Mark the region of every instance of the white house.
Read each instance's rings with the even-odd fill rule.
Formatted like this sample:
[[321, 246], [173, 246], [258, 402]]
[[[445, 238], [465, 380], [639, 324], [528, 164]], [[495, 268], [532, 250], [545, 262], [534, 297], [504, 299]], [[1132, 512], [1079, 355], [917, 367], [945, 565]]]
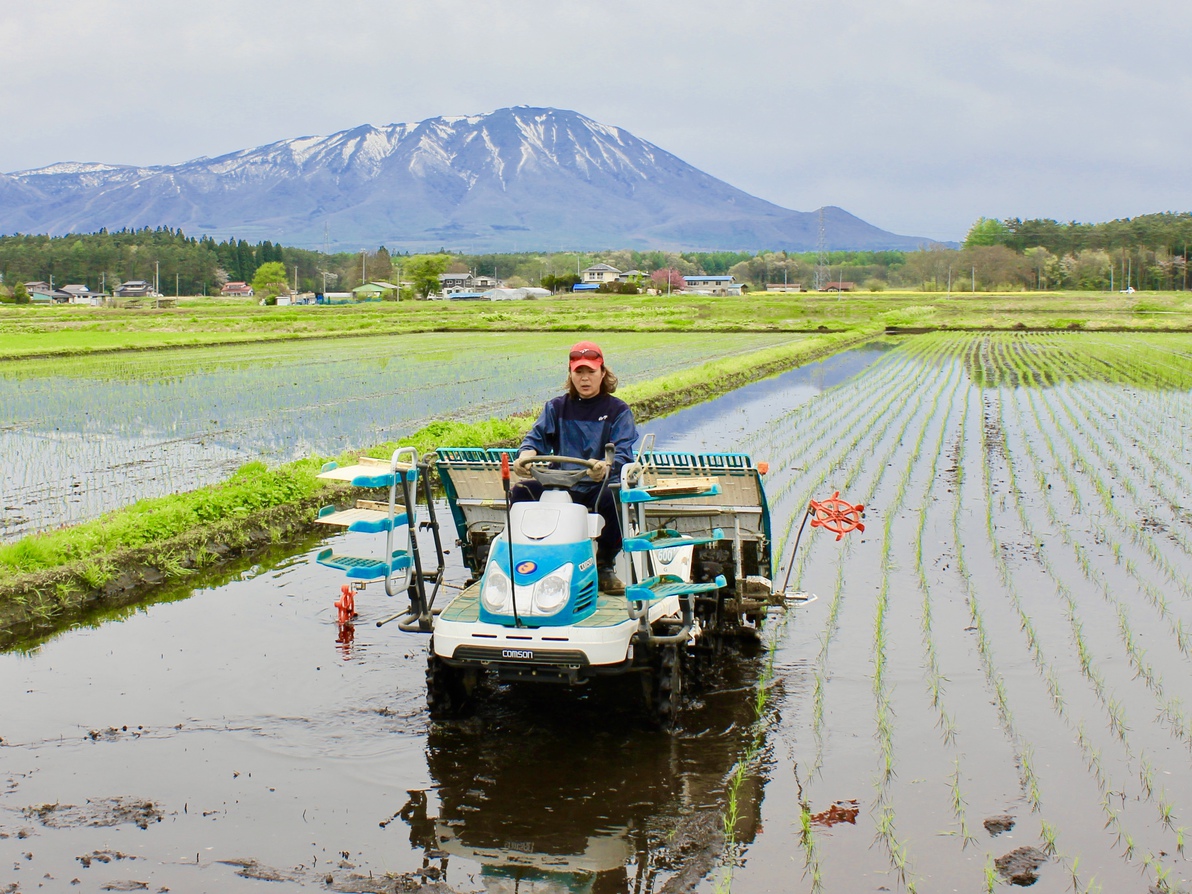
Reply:
[[581, 274], [581, 281], [586, 284], [589, 283], [594, 283], [598, 284], [602, 283], [613, 282], [617, 280], [621, 272], [616, 268], [606, 264], [596, 264], [584, 269]]
[[714, 295], [741, 295], [741, 284], [736, 282], [733, 275], [696, 275], [684, 275], [685, 286], [684, 291]]

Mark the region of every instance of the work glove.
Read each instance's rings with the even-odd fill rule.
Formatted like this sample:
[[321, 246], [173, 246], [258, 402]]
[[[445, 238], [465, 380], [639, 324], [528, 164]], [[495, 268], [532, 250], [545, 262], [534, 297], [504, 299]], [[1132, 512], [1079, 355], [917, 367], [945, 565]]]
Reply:
[[531, 475], [528, 465], [523, 462], [537, 456], [537, 451], [531, 448], [527, 448], [521, 452], [512, 467], [513, 473], [520, 478], [529, 478]]
[[604, 479], [608, 473], [609, 465], [606, 461], [600, 460], [594, 462], [592, 466], [586, 471], [589, 478], [595, 481], [600, 481]]

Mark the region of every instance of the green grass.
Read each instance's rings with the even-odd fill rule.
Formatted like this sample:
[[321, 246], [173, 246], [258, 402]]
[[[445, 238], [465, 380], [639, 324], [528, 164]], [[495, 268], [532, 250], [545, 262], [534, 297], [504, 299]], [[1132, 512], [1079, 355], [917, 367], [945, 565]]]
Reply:
[[1077, 322], [1083, 331], [1122, 329], [1187, 331], [1192, 328], [1192, 297], [1186, 292], [1160, 292], [1132, 295], [1092, 292], [936, 293], [886, 291], [849, 293], [845, 295], [749, 293], [743, 297], [606, 295], [495, 303], [423, 301], [415, 302], [380, 302], [344, 306], [279, 308], [207, 298], [184, 299], [176, 309], [0, 306], [0, 358], [252, 341], [444, 331], [560, 331], [565, 330], [724, 331], [838, 331], [870, 325], [944, 329], [1067, 329]]

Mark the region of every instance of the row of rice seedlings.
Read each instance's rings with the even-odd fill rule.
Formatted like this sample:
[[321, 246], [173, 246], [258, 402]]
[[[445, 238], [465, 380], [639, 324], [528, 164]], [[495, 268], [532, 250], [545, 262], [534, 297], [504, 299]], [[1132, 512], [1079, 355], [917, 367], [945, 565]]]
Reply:
[[[1088, 521], [1100, 539], [1109, 544], [1122, 567], [1136, 582], [1149, 603], [1153, 606], [1170, 629], [1180, 653], [1187, 659], [1192, 657], [1192, 632], [1185, 628], [1183, 621], [1172, 613], [1166, 595], [1142, 574], [1133, 560], [1121, 556], [1121, 551], [1113, 532], [1091, 516]], [[1094, 568], [1093, 561], [1086, 550], [1072, 538], [1069, 526], [1060, 523], [1058, 514], [1048, 501], [1050, 516], [1065, 543], [1072, 549], [1083, 575], [1097, 586], [1107, 600], [1116, 605], [1118, 601], [1111, 588]], [[1078, 487], [1068, 470], [1068, 465], [1058, 454], [1053, 441], [1043, 426], [1033, 399], [1028, 396], [1028, 402], [1034, 415], [1036, 425], [1052, 457], [1052, 468], [1064, 482], [1073, 499], [1078, 499]], [[1037, 475], [1042, 481], [1046, 476], [1039, 462]], [[1040, 490], [1046, 499], [1049, 490], [1041, 485]], [[1129, 527], [1128, 521], [1119, 518], [1119, 524]]]
[[[1055, 570], [1046, 554], [1040, 554], [1040, 561], [1055, 584], [1057, 593], [1063, 601], [1082, 673], [1090, 683], [1097, 698], [1105, 706], [1111, 729], [1126, 746], [1126, 724], [1122, 704], [1108, 693], [1104, 677], [1084, 637], [1076, 599], [1071, 589]], [[1047, 489], [1041, 486], [1039, 490], [1042, 503], [1054, 527], [1066, 544], [1070, 545], [1084, 561], [1078, 561], [1085, 576], [1092, 582], [1097, 583], [1095, 574], [1082, 551], [1071, 536], [1069, 527], [1056, 511]], [[1036, 476], [1043, 476], [1039, 460], [1028, 440], [1023, 438], [1024, 452], [1036, 466]], [[1025, 530], [1038, 542], [1038, 535], [1031, 526], [1029, 519], [1019, 503], [1019, 514]], [[1124, 608], [1106, 585], [1098, 587], [1113, 607]], [[1044, 443], [1051, 443], [1044, 432]], [[1058, 458], [1053, 455], [1053, 461], [1058, 462]]]
[[[1031, 620], [1024, 610], [997, 539], [995, 525], [987, 521], [999, 574], [1006, 584], [1028, 640], [1035, 663], [1044, 674], [1053, 703], [1062, 721], [1072, 726], [1061, 690], [1058, 676], [1045, 659]], [[1101, 806], [1106, 818], [1106, 826], [1114, 828], [1117, 843], [1131, 838], [1122, 821], [1120, 805], [1114, 806], [1117, 793], [1102, 763], [1100, 750], [1094, 750], [1081, 722], [1075, 728], [1078, 745], [1101, 793]], [[1023, 750], [1021, 759], [1022, 782], [1034, 809], [1042, 809], [1038, 778], [1033, 767], [1032, 750], [1029, 746]], [[1037, 541], [1038, 534], [1033, 530], [1016, 481], [1012, 455], [1005, 443], [1010, 488], [1021, 523], [1025, 532]], [[1079, 856], [1069, 857], [1061, 852], [1056, 843], [1056, 827], [1043, 820], [1041, 832], [1047, 850], [1070, 868], [1074, 876]], [[1074, 616], [1075, 606], [1070, 596], [1065, 601], [1065, 610], [1073, 629], [1082, 668], [1089, 671], [1091, 662], [1082, 635], [1079, 619]], [[1110, 697], [1107, 710], [1120, 733], [1125, 723], [1120, 717], [1121, 707]], [[1094, 672], [1094, 688], [1100, 700], [1104, 702], [1104, 684]], [[1045, 558], [1045, 569], [1059, 588], [1064, 587]], [[1124, 855], [1128, 861], [1133, 855], [1132, 844]]]
[[[904, 389], [901, 401], [882, 415], [880, 427], [869, 432], [872, 441], [879, 443], [883, 442], [887, 431], [896, 419], [901, 419], [901, 429], [889, 439], [889, 447], [881, 457], [873, 457], [862, 451], [851, 451], [855, 458], [840, 486], [842, 492], [850, 492], [856, 480], [865, 469], [871, 466], [878, 470], [868, 491], [861, 500], [863, 505], [869, 506], [873, 495], [880, 483], [891, 458], [899, 448], [902, 435], [915, 413], [913, 408], [908, 406], [913, 398], [916, 406], [922, 401], [922, 390], [917, 388]], [[834, 625], [830, 628], [825, 627], [825, 632], [821, 639], [821, 651], [816, 671], [815, 717], [820, 722], [816, 729], [817, 752], [813, 768], [817, 772], [822, 766], [822, 730], [823, 704], [826, 698], [827, 662], [827, 648], [835, 629], [835, 623], [838, 617], [837, 597], [843, 595], [843, 558], [848, 552], [847, 547], [840, 555], [837, 588], [833, 598], [835, 612], [830, 612], [829, 621]]]
[[[1140, 408], [1143, 412], [1120, 413], [1122, 392], [1120, 380], [1133, 381], [1139, 368], [1147, 363], [1149, 340], [1138, 336], [1119, 336], [1112, 342], [1081, 340], [1079, 344], [1085, 350], [1065, 352], [1061, 358], [1048, 358], [1050, 362], [1059, 363], [1078, 372], [1064, 377], [1071, 380], [1080, 378], [1080, 370], [1110, 370], [1109, 374], [1091, 377], [1080, 391], [1084, 396], [1105, 395], [1104, 381], [1112, 384], [1114, 403], [1110, 409], [1101, 404], [1102, 417], [1113, 420], [1112, 424], [1095, 426], [1098, 431], [1112, 438], [1115, 429], [1134, 432], [1132, 449], [1128, 452], [1119, 449], [1119, 454], [1135, 457], [1139, 451], [1147, 452], [1151, 461], [1166, 467], [1169, 475], [1184, 477], [1182, 490], [1187, 491], [1189, 482], [1178, 467], [1173, 467], [1162, 454], [1156, 455], [1150, 447], [1156, 436], [1155, 424], [1171, 418], [1182, 423], [1186, 416], [1186, 382], [1190, 373], [1187, 363], [1174, 375], [1159, 376], [1152, 386], [1130, 395], [1133, 402], [1144, 401], [1149, 405]], [[1177, 432], [1174, 442], [1184, 439], [1182, 432]], [[1097, 346], [1098, 352], [1087, 351], [1088, 346]]]
[[[1087, 521], [1096, 528], [1095, 534], [1109, 545], [1117, 563], [1124, 566], [1152, 598], [1152, 603], [1159, 612], [1161, 617], [1174, 623], [1166, 598], [1137, 572], [1137, 566], [1127, 557], [1123, 555], [1120, 543], [1113, 537], [1111, 531], [1101, 524], [1095, 515], [1089, 515]], [[1055, 444], [1039, 416], [1039, 410], [1032, 397], [1028, 395], [1028, 403], [1035, 418], [1036, 427], [1052, 457], [1051, 472], [1058, 475], [1064, 483], [1067, 491], [1075, 506], [1080, 512], [1080, 487], [1069, 469], [1070, 463], [1060, 456]], [[1092, 562], [1085, 552], [1081, 552], [1077, 559], [1083, 570], [1091, 568]], [[1129, 522], [1118, 515], [1119, 526], [1130, 527]], [[1041, 463], [1039, 475], [1046, 477]], [[1078, 458], [1077, 448], [1073, 447], [1074, 456]]]
[[[734, 767], [726, 789], [726, 805], [722, 818], [724, 841], [724, 856], [722, 862], [722, 873], [716, 884], [717, 891], [731, 891], [734, 868], [740, 863], [740, 849], [736, 839], [736, 826], [739, 816], [739, 795], [741, 787], [750, 774], [756, 772], [764, 749], [766, 734], [770, 726], [773, 712], [770, 694], [776, 678], [776, 658], [778, 649], [796, 613], [784, 612], [767, 616], [767, 633], [764, 663], [753, 693], [753, 705], [754, 717], [751, 736], [744, 751]], [[805, 877], [809, 878], [812, 892], [822, 891], [822, 873], [811, 820], [810, 806], [803, 794], [797, 761], [794, 770], [799, 795], [800, 815], [800, 841], [805, 855]]]
[[[894, 819], [895, 811], [889, 787], [894, 775], [894, 754], [893, 741], [894, 721], [885, 670], [887, 658], [885, 623], [889, 608], [890, 590], [889, 568], [893, 558], [892, 540], [895, 522], [906, 501], [906, 496], [915, 467], [923, 456], [922, 447], [930, 426], [937, 416], [940, 401], [948, 382], [938, 384], [926, 412], [914, 413], [921, 421], [914, 445], [907, 452], [907, 460], [892, 498], [886, 506], [879, 566], [883, 572], [875, 607], [873, 692], [875, 699], [875, 723], [881, 754], [882, 766], [878, 777], [877, 822], [876, 839], [882, 841], [900, 879], [913, 891], [915, 883], [908, 857], [908, 846], [897, 837]], [[960, 818], [962, 831], [968, 841], [967, 827], [964, 822], [963, 799], [959, 791], [959, 761], [957, 757], [957, 774], [953, 782], [953, 806]], [[946, 427], [941, 424], [936, 449], [930, 457], [930, 480], [934, 480], [935, 470]], [[957, 378], [952, 375], [949, 395], [953, 394], [958, 383]], [[904, 434], [900, 433], [897, 441], [904, 444]], [[911, 422], [908, 416], [903, 432]]]
[[[1192, 477], [1188, 476], [1181, 464], [1173, 461], [1172, 456], [1179, 451], [1171, 451], [1171, 444], [1164, 444], [1162, 450], [1157, 450], [1149, 433], [1133, 428], [1137, 422], [1120, 418], [1105, 405], [1106, 396], [1098, 390], [1082, 389], [1080, 407], [1087, 424], [1100, 432], [1117, 455], [1126, 458], [1127, 468], [1142, 480], [1150, 495], [1141, 500], [1147, 507], [1149, 515], [1157, 505], [1164, 507], [1172, 524], [1167, 525], [1168, 533], [1176, 533], [1174, 522], [1187, 521], [1183, 508], [1174, 501], [1172, 496], [1185, 494], [1192, 490]], [[1176, 538], [1188, 554], [1187, 539], [1179, 531]], [[1129, 448], [1121, 442], [1122, 437], [1129, 437], [1131, 442]], [[1145, 404], [1139, 408], [1144, 416], [1148, 408]], [[1187, 412], [1187, 400], [1185, 396], [1183, 412]]]
[[[1103, 424], [1097, 426], [1099, 438], [1086, 440], [1088, 446], [1100, 461], [1102, 465], [1133, 500], [1140, 514], [1164, 498], [1161, 489], [1153, 480], [1146, 483], [1151, 495], [1141, 493], [1134, 479], [1137, 456], [1135, 451], [1126, 451], [1114, 437], [1111, 425]], [[1192, 590], [1181, 570], [1172, 564], [1166, 543], [1161, 547], [1149, 531], [1127, 519], [1116, 499], [1110, 499], [1105, 512], [1117, 519], [1132, 541], [1141, 548], [1166, 577], [1166, 582], [1173, 584], [1186, 596], [1192, 596]], [[1165, 541], [1177, 544], [1185, 557], [1192, 556], [1192, 541], [1177, 527], [1169, 526], [1165, 532]], [[1078, 418], [1066, 402], [1063, 407], [1072, 425], [1080, 427], [1097, 424], [1085, 414], [1082, 420]], [[1123, 460], [1123, 464], [1116, 463], [1109, 453], [1110, 447]], [[1118, 546], [1114, 555], [1121, 554]]]
[[[1149, 665], [1144, 665], [1130, 646], [1132, 637], [1123, 607], [1119, 606], [1119, 627], [1136, 667], [1155, 693], [1161, 693], [1161, 682], [1155, 680], [1153, 671], [1148, 671]], [[1105, 806], [1110, 819], [1109, 825], [1114, 825], [1118, 833], [1118, 840], [1125, 838], [1126, 856], [1132, 856], [1134, 845], [1128, 833], [1120, 826], [1119, 809]], [[1174, 807], [1164, 794], [1160, 794], [1156, 807], [1162, 824], [1174, 829]], [[1152, 791], [1150, 782], [1153, 772], [1148, 759], [1143, 755], [1140, 764], [1140, 778], [1144, 793], [1149, 798]], [[1161, 881], [1170, 870], [1163, 870], [1159, 862], [1148, 857], [1144, 863], [1156, 872], [1156, 880]], [[1103, 772], [1099, 760], [1099, 752], [1093, 752], [1091, 758], [1091, 768], [1095, 768], [1098, 781], [1105, 786]], [[1110, 700], [1109, 709], [1112, 716], [1117, 719], [1118, 727], [1124, 723], [1120, 718], [1120, 705]], [[1081, 746], [1089, 750], [1082, 726], [1079, 735]], [[1182, 827], [1177, 832], [1177, 846], [1182, 849]], [[1111, 801], [1110, 793], [1106, 790], [1103, 806]], [[1082, 654], [1082, 665], [1088, 665], [1088, 658]]]
[[[971, 625], [975, 632], [978, 656], [988, 684], [992, 692], [1000, 721], [1004, 731], [1015, 750], [1017, 760], [1021, 758], [1019, 743], [1012, 712], [1001, 676], [997, 671], [977, 589], [973, 582], [972, 574], [965, 556], [964, 541], [960, 520], [961, 494], [963, 490], [965, 477], [963, 461], [957, 463], [956, 498], [953, 502], [951, 523], [956, 552], [956, 563], [970, 615]], [[961, 424], [961, 444], [965, 444], [969, 416], [971, 412], [969, 396], [966, 392]]]
[[[953, 501], [952, 528], [956, 550], [956, 561], [976, 637], [978, 658], [993, 696], [1001, 725], [1014, 754], [1019, 771], [1019, 784], [1024, 796], [1035, 812], [1042, 811], [1042, 797], [1039, 780], [1032, 764], [1033, 748], [1017, 730], [1004, 681], [997, 669], [978, 594], [964, 552], [964, 541], [960, 524], [961, 496], [964, 478], [964, 463], [957, 462], [957, 498]], [[998, 875], [993, 871], [992, 855], [987, 853], [985, 872], [985, 889], [992, 892], [998, 881]], [[986, 503], [992, 504], [988, 463], [982, 462]], [[961, 437], [962, 444], [969, 414], [969, 402], [966, 394]], [[986, 435], [983, 429], [981, 438], [984, 449]], [[1057, 689], [1052, 691], [1058, 693], [1058, 679], [1052, 677]], [[1032, 653], [1038, 654], [1037, 649], [1032, 648]]]
[[[1124, 792], [1112, 783], [1104, 767], [1100, 750], [1094, 749], [1084, 730], [1084, 726], [1081, 722], [1076, 728], [1078, 746], [1085, 755], [1087, 765], [1102, 793], [1101, 808], [1106, 817], [1106, 826], [1114, 829], [1117, 843], [1125, 846], [1123, 857], [1130, 861], [1134, 855], [1133, 840], [1123, 823], [1121, 815]], [[1135, 757], [1126, 741], [1124, 713], [1121, 703], [1112, 697], [1106, 698], [1104, 680], [1097, 674], [1093, 674], [1094, 689], [1110, 718], [1110, 726], [1122, 742], [1128, 765]], [[1082, 670], [1088, 670], [1092, 662], [1082, 638], [1080, 622], [1072, 617], [1075, 602], [1068, 590], [1066, 596], [1061, 591], [1061, 597], [1065, 599], [1066, 610], [1074, 627]], [[1143, 753], [1138, 760], [1142, 795], [1145, 800], [1151, 800], [1153, 772], [1148, 759]], [[1045, 556], [1042, 560], [1047, 573], [1056, 581], [1058, 590], [1067, 591], [1066, 586], [1059, 580], [1049, 560]], [[1027, 532], [1037, 539], [1020, 501], [1016, 501], [1020, 518]], [[1069, 722], [1063, 702], [1059, 700], [1058, 704], [1062, 718]], [[1028, 443], [1027, 452], [1032, 453]], [[1118, 608], [1124, 612], [1124, 606]], [[1054, 684], [1058, 688], [1058, 679]]]
[[[1141, 502], [1137, 493], [1131, 486], [1129, 480], [1105, 453], [1102, 443], [1095, 439], [1088, 439], [1081, 445], [1077, 445], [1066, 426], [1057, 425], [1057, 430], [1066, 443], [1072, 456], [1079, 457], [1100, 500], [1102, 513], [1116, 521], [1118, 526], [1125, 531], [1133, 543], [1145, 552], [1148, 557], [1164, 574], [1168, 582], [1173, 583], [1186, 593], [1192, 594], [1191, 590], [1165, 555], [1163, 549], [1139, 526], [1130, 524], [1123, 514], [1112, 488], [1096, 470], [1104, 469], [1112, 476], [1117, 486], [1121, 486], [1137, 503]], [[1100, 465], [1087, 463], [1084, 459], [1082, 448], [1088, 448], [1097, 459]], [[1062, 407], [1072, 425], [1080, 424], [1064, 403]], [[1116, 546], [1115, 555], [1120, 555], [1120, 546]], [[1178, 544], [1179, 539], [1172, 536]]]
[[[1167, 505], [1175, 517], [1181, 517], [1181, 507], [1172, 502], [1167, 493], [1185, 494], [1192, 491], [1192, 477], [1181, 463], [1174, 461], [1170, 441], [1163, 442], [1154, 438], [1154, 433], [1145, 423], [1161, 415], [1170, 415], [1169, 409], [1177, 412], [1182, 416], [1187, 416], [1187, 395], [1180, 394], [1178, 407], [1156, 407], [1156, 393], [1130, 396], [1132, 400], [1138, 402], [1138, 412], [1120, 413], [1120, 391], [1110, 395], [1105, 388], [1085, 388], [1080, 391], [1083, 401], [1082, 405], [1091, 420], [1091, 424], [1111, 438], [1118, 454], [1133, 458], [1132, 466], [1141, 457], [1149, 468], [1146, 478], [1146, 483], [1159, 501]], [[1128, 448], [1117, 439], [1118, 434], [1131, 440]], [[1165, 449], [1157, 449], [1155, 444], [1162, 444]]]
[[[822, 765], [823, 726], [829, 651], [837, 626], [844, 593], [844, 558], [852, 544], [845, 540], [838, 562], [836, 579], [832, 598], [819, 639], [820, 648], [816, 658], [813, 691], [813, 734], [817, 743], [816, 756], [812, 765], [812, 773], [817, 772]], [[881, 418], [885, 420], [883, 427], [876, 434], [865, 426], [873, 411], [851, 412], [844, 417], [851, 420], [850, 430], [857, 431], [852, 439], [843, 443], [839, 437], [821, 440], [821, 454], [847, 455], [865, 433], [880, 437], [915, 389], [902, 389], [902, 402], [891, 412], [886, 412]], [[794, 573], [794, 580], [802, 579], [803, 566], [813, 551], [809, 549], [802, 553]], [[854, 461], [852, 472], [840, 487], [846, 489], [863, 466], [863, 456]], [[826, 469], [811, 485], [812, 489], [826, 481]], [[798, 513], [787, 526], [788, 535], [795, 521], [801, 521], [802, 513]], [[896, 385], [899, 378], [891, 376], [890, 385]], [[850, 386], [853, 391], [871, 391]], [[836, 468], [838, 460], [829, 468]], [[813, 414], [823, 418], [824, 414]]]
[[[1015, 589], [996, 535], [996, 528], [992, 521], [991, 474], [988, 463], [982, 463], [985, 479], [987, 530], [991, 537], [991, 548], [999, 569], [999, 576], [1006, 585], [1017, 612], [1033, 658], [1044, 675], [1053, 704], [1062, 719], [1067, 718], [1058, 676], [1045, 660], [1038, 637]], [[1034, 812], [1043, 811], [1041, 784], [1034, 767], [1032, 746], [1015, 730], [1012, 716], [1006, 703], [1006, 694], [999, 678], [993, 685], [1007, 731], [1015, 750], [1019, 768], [1021, 789]], [[1078, 856], [1069, 857], [1058, 849], [1055, 825], [1043, 821], [1042, 828], [1045, 842], [1050, 848], [1058, 861], [1067, 866], [1073, 876], [1074, 884], [1078, 882]], [[1012, 496], [1021, 496], [1012, 474], [1012, 464], [1008, 448], [1004, 441], [998, 448], [1006, 460]], [[983, 621], [978, 621], [978, 652], [984, 652], [986, 640], [981, 635]], [[1020, 499], [1012, 499], [1013, 503], [1023, 512]], [[983, 429], [983, 442], [988, 436], [988, 429]], [[1004, 440], [1004, 424], [998, 424]]]
[[[914, 565], [922, 597], [920, 621], [925, 658], [925, 676], [932, 707], [939, 713], [938, 725], [943, 735], [945, 743], [954, 743], [956, 732], [955, 723], [944, 706], [943, 687], [945, 679], [941, 671], [933, 634], [931, 590], [923, 557], [924, 538], [929, 508], [937, 479], [939, 460], [943, 453], [947, 425], [941, 424], [938, 436], [933, 446], [927, 453], [931, 458], [928, 476], [929, 485], [923, 496], [917, 514], [917, 519], [912, 546]], [[951, 408], [960, 381], [956, 381], [949, 392], [947, 404]], [[961, 817], [962, 832], [965, 824]], [[933, 401], [932, 415], [936, 410]]]
[[[817, 659], [813, 700], [813, 730], [818, 742], [822, 744], [823, 711], [828, 649], [837, 623], [843, 595], [843, 570], [845, 565], [842, 561], [838, 566], [837, 583], [825, 626], [820, 638], [821, 648]], [[725, 869], [717, 885], [718, 890], [731, 890], [732, 868], [737, 858], [733, 846], [733, 832], [736, 822], [735, 795], [746, 775], [748, 766], [754, 757], [748, 750], [738, 763], [730, 779], [724, 822], [726, 845]], [[809, 877], [814, 892], [822, 888], [822, 874], [812, 825], [810, 804], [805, 799], [796, 761], [795, 772], [800, 794], [800, 837], [805, 859], [805, 877]], [[768, 644], [767, 666], [772, 677], [774, 654], [788, 624], [785, 617], [772, 631]], [[755, 711], [760, 722], [765, 706], [767, 687], [764, 680], [756, 690]], [[812, 771], [816, 771], [822, 750], [817, 746], [817, 758]], [[780, 427], [773, 422], [767, 428], [772, 431]], [[806, 437], [806, 430], [800, 427], [795, 430]], [[837, 395], [845, 389], [837, 389]]]
[[[785, 423], [793, 426], [797, 437], [772, 453], [772, 468], [785, 469], [794, 462], [800, 462], [802, 474], [789, 476], [771, 475], [767, 483], [767, 494], [771, 505], [778, 505], [797, 485], [801, 494], [811, 494], [833, 473], [839, 471], [845, 457], [851, 456], [870, 431], [870, 420], [885, 417], [910, 397], [906, 382], [909, 364], [887, 363], [880, 379], [865, 377], [865, 387], [851, 385], [836, 390], [835, 397], [847, 396], [848, 404], [837, 403], [832, 407], [818, 399], [804, 406], [804, 418]], [[790, 514], [784, 529], [776, 538], [781, 553], [793, 530], [802, 521], [802, 511]], [[815, 481], [809, 481], [808, 474], [813, 467], [821, 470]], [[919, 378], [925, 377], [926, 371], [921, 368], [916, 371]], [[815, 445], [814, 452], [808, 452], [806, 445]], [[833, 489], [846, 490], [842, 484], [836, 484]], [[771, 429], [779, 430], [778, 426], [770, 425]]]
[[[813, 775], [821, 769], [823, 756], [823, 720], [830, 644], [837, 626], [844, 590], [844, 568], [843, 553], [837, 567], [836, 587], [820, 639], [820, 650], [815, 663], [816, 668], [813, 695], [813, 732], [817, 742], [815, 759], [812, 766]], [[877, 490], [889, 461], [896, 451], [910, 421], [916, 414], [913, 410], [901, 413], [898, 406], [880, 415], [883, 422], [878, 430], [868, 432], [873, 440], [882, 442], [893, 419], [903, 419], [902, 430], [888, 438], [890, 445], [885, 455], [872, 464], [878, 471], [867, 493], [871, 495]], [[892, 807], [886, 805], [879, 808], [877, 823], [880, 837], [886, 842], [891, 861], [905, 881], [909, 869], [906, 846], [892, 836], [893, 824]], [[808, 871], [814, 879], [818, 877], [818, 856], [810, 826], [810, 807], [804, 802], [801, 812], [805, 829], [802, 838]], [[891, 715], [886, 711], [878, 719], [879, 737], [887, 744], [884, 750], [886, 765], [891, 774], [893, 770], [890, 725]], [[853, 487], [858, 475], [869, 466], [863, 456], [854, 461], [840, 489], [847, 492]], [[879, 657], [875, 675], [879, 688], [882, 677], [882, 663]], [[905, 377], [902, 395], [915, 394], [917, 389], [905, 389]], [[879, 631], [879, 653], [885, 652]], [[913, 878], [909, 883], [909, 889], [914, 890]], [[898, 402], [900, 406], [907, 404], [905, 398]], [[849, 450], [836, 455], [848, 455]]]
[[[944, 703], [944, 677], [940, 668], [932, 624], [931, 590], [923, 557], [924, 536], [929, 507], [937, 478], [939, 460], [942, 455], [947, 426], [941, 424], [936, 442], [927, 453], [931, 458], [928, 476], [929, 485], [922, 498], [912, 546], [915, 568], [921, 594], [921, 621], [922, 639], [926, 661], [924, 671], [931, 704], [938, 714], [938, 726], [941, 730], [945, 746], [953, 746], [954, 769], [948, 780], [952, 811], [957, 823], [963, 848], [978, 842], [967, 822], [966, 804], [961, 785], [961, 756], [956, 748], [956, 726]], [[947, 405], [951, 406], [959, 383], [955, 383], [949, 393]]]

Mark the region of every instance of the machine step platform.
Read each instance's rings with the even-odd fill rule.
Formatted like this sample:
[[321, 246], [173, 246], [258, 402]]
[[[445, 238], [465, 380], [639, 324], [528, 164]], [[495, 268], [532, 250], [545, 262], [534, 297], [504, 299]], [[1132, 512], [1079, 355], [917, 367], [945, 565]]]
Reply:
[[628, 488], [620, 491], [620, 499], [622, 503], [646, 503], [696, 497], [706, 497], [720, 494], [721, 490], [717, 478], [708, 476], [689, 478], [659, 478], [652, 486]]
[[624, 597], [631, 602], [645, 602], [654, 601], [672, 596], [679, 596], [717, 591], [727, 585], [724, 575], [718, 575], [712, 583], [693, 583], [684, 581], [676, 575], [663, 574], [649, 578], [638, 584], [627, 586]]
[[[387, 504], [381, 504], [370, 501], [358, 501], [356, 508], [337, 510], [332, 505], [321, 509], [316, 521], [323, 524], [345, 527], [351, 532], [366, 533], [382, 533], [407, 524], [407, 515], [403, 512], [397, 513], [390, 519]], [[372, 508], [384, 505], [383, 509]]]
[[655, 551], [686, 546], [701, 545], [711, 543], [725, 539], [724, 531], [719, 528], [714, 528], [709, 536], [698, 536], [686, 535], [670, 529], [660, 529], [624, 539], [622, 549], [630, 553], [636, 552]]
[[335, 554], [331, 547], [320, 552], [316, 558], [318, 564], [344, 571], [348, 579], [371, 580], [384, 577], [394, 572], [408, 569], [413, 562], [409, 553], [403, 550], [394, 550], [389, 564], [382, 559], [371, 557], [366, 558]]
[[[361, 456], [356, 463], [348, 466], [340, 466], [334, 462], [326, 463], [317, 477], [323, 479], [345, 481], [355, 487], [366, 488], [381, 488], [393, 485], [397, 477], [391, 469], [392, 461]], [[416, 466], [408, 463], [396, 463], [396, 470], [408, 481], [415, 481], [417, 474]]]

